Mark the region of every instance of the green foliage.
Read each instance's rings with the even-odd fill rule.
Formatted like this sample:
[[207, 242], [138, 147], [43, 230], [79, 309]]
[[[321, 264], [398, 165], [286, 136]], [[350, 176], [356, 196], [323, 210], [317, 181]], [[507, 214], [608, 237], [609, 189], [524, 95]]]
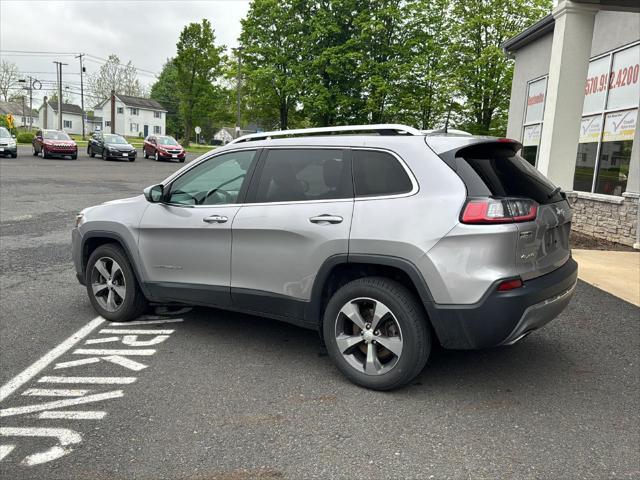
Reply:
[[18, 133], [17, 137], [16, 139], [18, 143], [23, 144], [31, 144], [33, 140], [34, 136], [34, 134], [32, 133], [24, 132], [22, 133]]
[[203, 19], [201, 23], [191, 23], [182, 30], [177, 45], [177, 54], [174, 60], [176, 71], [176, 91], [178, 99], [178, 111], [183, 120], [184, 130], [184, 141], [188, 145], [189, 141], [194, 135], [193, 129], [196, 125], [197, 120], [222, 114], [218, 100], [221, 96], [221, 89], [213, 83], [222, 73], [223, 57], [224, 46], [215, 46], [215, 35], [211, 24], [207, 19]]
[[184, 133], [184, 120], [180, 114], [179, 109], [179, 98], [176, 89], [178, 75], [178, 71], [174, 59], [168, 59], [163, 68], [157, 80], [151, 87], [150, 98], [154, 99], [161, 103], [167, 111], [166, 116], [166, 132], [178, 138], [182, 137]]
[[457, 61], [453, 71], [460, 97], [464, 100], [463, 109], [463, 126], [474, 134], [502, 134], [505, 130], [513, 68], [513, 62], [508, 59], [500, 47], [502, 43], [539, 19], [550, 11], [550, 0], [466, 0], [462, 2], [453, 2], [451, 11], [453, 22], [452, 34], [454, 41], [451, 46], [451, 50]]
[[408, 0], [401, 2], [394, 0], [254, 0], [247, 16], [243, 21], [240, 39], [243, 83], [243, 111], [254, 119], [277, 120], [280, 128], [374, 122], [404, 122], [423, 128], [441, 127], [450, 116], [452, 126], [465, 128], [475, 133], [504, 134], [513, 66], [500, 47], [502, 43], [550, 11], [552, 0]]
[[249, 96], [249, 101], [259, 117], [267, 119], [278, 120], [281, 130], [289, 127], [289, 117], [299, 98], [304, 74], [301, 70], [301, 54], [306, 44], [303, 34], [303, 22], [308, 19], [304, 7], [306, 3], [302, 0], [257, 0], [252, 3], [247, 17], [242, 20], [242, 32], [240, 36], [240, 49], [238, 53], [243, 65], [245, 96]]

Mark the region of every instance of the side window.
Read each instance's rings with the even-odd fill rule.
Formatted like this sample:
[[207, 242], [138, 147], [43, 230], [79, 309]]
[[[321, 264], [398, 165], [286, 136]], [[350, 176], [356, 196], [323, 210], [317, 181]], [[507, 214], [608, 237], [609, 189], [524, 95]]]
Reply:
[[245, 183], [248, 170], [257, 152], [252, 150], [226, 153], [212, 158], [202, 163], [188, 171], [173, 182], [170, 189], [169, 203], [188, 205], [211, 205], [236, 203], [241, 189]]
[[353, 152], [353, 166], [356, 197], [371, 196], [380, 196], [406, 193], [412, 191], [412, 183], [406, 171], [397, 159], [392, 155], [385, 152], [362, 150], [357, 150]]
[[352, 197], [352, 186], [350, 170], [350, 162], [344, 158], [343, 151], [338, 149], [274, 149], [269, 151], [262, 165], [254, 201], [258, 203], [275, 202], [308, 201], [347, 198]]

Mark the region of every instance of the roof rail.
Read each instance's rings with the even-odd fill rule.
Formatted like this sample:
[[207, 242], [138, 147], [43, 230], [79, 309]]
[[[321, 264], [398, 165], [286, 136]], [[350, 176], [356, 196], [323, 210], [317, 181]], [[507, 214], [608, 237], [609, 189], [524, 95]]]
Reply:
[[422, 134], [429, 136], [434, 136], [446, 134], [472, 136], [472, 134], [468, 132], [462, 130], [456, 129], [431, 129], [429, 130], [421, 130]]
[[324, 127], [263, 132], [242, 136], [228, 143], [227, 145], [243, 142], [264, 139], [270, 139], [271, 137], [304, 136], [326, 133], [325, 134], [359, 132], [377, 132], [381, 134], [394, 135], [402, 134], [415, 135], [424, 135], [421, 131], [409, 126], [398, 124], [376, 124], [374, 125], [360, 125], [346, 126]]

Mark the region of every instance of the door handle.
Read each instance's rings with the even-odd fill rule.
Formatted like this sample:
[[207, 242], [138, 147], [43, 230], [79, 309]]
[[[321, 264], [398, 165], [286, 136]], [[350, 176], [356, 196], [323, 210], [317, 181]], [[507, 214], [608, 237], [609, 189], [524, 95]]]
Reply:
[[323, 214], [323, 215], [314, 216], [309, 219], [311, 223], [322, 224], [338, 224], [343, 221], [343, 217], [336, 215]]
[[203, 218], [203, 222], [208, 223], [225, 223], [229, 220], [226, 216], [216, 215], [211, 215], [211, 216]]

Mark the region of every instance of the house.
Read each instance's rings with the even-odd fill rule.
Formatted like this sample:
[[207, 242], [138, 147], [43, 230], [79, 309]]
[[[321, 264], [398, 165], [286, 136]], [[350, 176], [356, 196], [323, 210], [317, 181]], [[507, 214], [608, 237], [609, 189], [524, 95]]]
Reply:
[[[74, 104], [62, 103], [62, 129], [68, 133], [75, 134], [82, 134], [82, 110], [80, 106]], [[39, 122], [42, 129], [59, 129], [58, 116], [58, 105], [57, 101], [47, 100], [45, 96], [45, 101], [39, 110]]]
[[615, 0], [555, 0], [553, 12], [503, 44], [504, 51], [515, 61], [510, 102], [507, 135], [523, 143], [522, 156], [566, 192], [573, 211], [572, 229], [582, 233], [640, 248], [640, 130], [637, 126], [640, 120], [640, 6], [637, 1]]
[[94, 132], [94, 131], [103, 129], [103, 118], [99, 116], [89, 115], [87, 114], [85, 118], [85, 132], [88, 133]]
[[30, 109], [26, 103], [15, 101], [0, 101], [0, 115], [5, 116], [9, 114], [13, 115], [15, 127], [29, 127], [30, 125], [36, 128], [40, 126], [37, 110]]
[[115, 128], [112, 130], [111, 121], [111, 98], [106, 99], [99, 103], [94, 109], [94, 114], [103, 118], [102, 129], [106, 132], [114, 132], [123, 135], [130, 136], [145, 137], [150, 134], [155, 134], [162, 135], [166, 134], [166, 116], [167, 110], [158, 102], [152, 99], [115, 94]]

